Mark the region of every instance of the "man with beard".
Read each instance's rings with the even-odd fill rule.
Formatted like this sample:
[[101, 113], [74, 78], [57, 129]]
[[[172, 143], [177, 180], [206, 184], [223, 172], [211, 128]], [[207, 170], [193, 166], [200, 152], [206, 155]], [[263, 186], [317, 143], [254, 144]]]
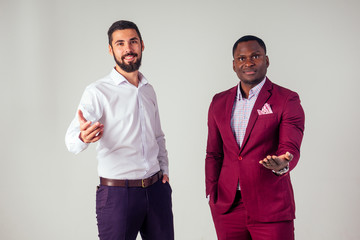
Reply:
[[168, 159], [164, 136], [160, 124], [158, 106], [154, 90], [147, 80], [138, 70], [140, 66], [144, 45], [140, 32], [134, 23], [122, 20], [114, 23], [109, 29], [108, 33], [110, 54], [114, 57], [116, 64], [109, 75], [88, 86], [83, 93], [77, 113], [67, 131], [65, 139], [68, 150], [76, 154], [87, 148], [90, 143], [98, 142], [97, 152], [98, 170], [100, 181], [96, 195], [96, 210], [99, 236], [101, 240], [119, 239], [135, 240], [139, 232], [143, 239], [155, 240], [162, 239], [170, 240], [174, 238], [171, 192], [169, 181]]
[[240, 80], [238, 85], [226, 91], [215, 95], [209, 108], [208, 121], [208, 137], [205, 168], [206, 182], [206, 194], [208, 198], [217, 234], [219, 240], [239, 239], [244, 240], [294, 240], [294, 233], [295, 203], [289, 172], [297, 165], [300, 155], [300, 147], [302, 140], [304, 128], [304, 114], [298, 94], [290, 90], [272, 83], [266, 75], [269, 64], [265, 43], [259, 38], [254, 36], [244, 36], [234, 43], [233, 50], [233, 69]]

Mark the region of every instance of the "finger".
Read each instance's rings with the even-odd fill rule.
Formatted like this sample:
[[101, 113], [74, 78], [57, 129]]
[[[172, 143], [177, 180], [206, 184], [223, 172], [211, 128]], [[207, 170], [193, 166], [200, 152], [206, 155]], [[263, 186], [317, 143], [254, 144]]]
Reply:
[[286, 160], [291, 161], [293, 159], [293, 155], [291, 153], [287, 152], [286, 151], [285, 158]]
[[[94, 129], [93, 126], [95, 125], [91, 126], [88, 130], [85, 130], [89, 133], [85, 136], [87, 136], [87, 139], [91, 141], [99, 135], [102, 130], [103, 132], [103, 127], [100, 126]], [[90, 129], [93, 129], [91, 132]]]
[[80, 124], [83, 124], [87, 122], [87, 121], [84, 117], [82, 112], [79, 108], [78, 113], [78, 117]]
[[95, 130], [103, 127], [103, 125], [98, 122], [95, 122], [93, 125], [88, 128], [88, 130], [92, 132], [93, 131]]
[[272, 158], [269, 154], [264, 160], [265, 163], [268, 164], [269, 164], [269, 162]]
[[270, 165], [268, 160], [266, 158], [266, 163], [265, 160], [261, 160], [259, 163], [264, 167], [268, 169], [271, 169], [271, 165]]
[[284, 154], [279, 156], [275, 156], [275, 154], [272, 158], [278, 163], [280, 163], [286, 161], [291, 161], [293, 157], [293, 155], [291, 153], [287, 152]]
[[84, 123], [81, 123], [80, 121], [80, 131], [84, 131], [88, 129], [91, 125], [91, 123], [92, 122], [88, 121]]
[[98, 122], [97, 122], [90, 126], [91, 122], [89, 121], [84, 124], [82, 125], [84, 126], [79, 128], [83, 130], [81, 131], [84, 131], [86, 135], [88, 135], [92, 132], [99, 128], [103, 127], [103, 125]]
[[263, 167], [264, 167], [268, 169], [272, 169], [273, 167], [271, 165], [264, 163], [263, 165], [262, 163]]
[[99, 132], [91, 132], [90, 134], [86, 135], [82, 132], [81, 139], [86, 143], [90, 143], [98, 141], [101, 137], [102, 136], [101, 131]]
[[167, 174], [164, 174], [162, 180], [163, 183], [169, 182], [169, 178]]
[[271, 157], [269, 154], [268, 156], [264, 158], [264, 159], [259, 161], [260, 164], [267, 164], [269, 159], [271, 159]]
[[163, 177], [162, 182], [164, 183], [169, 182], [169, 181], [168, 177]]
[[90, 124], [88, 123], [84, 124], [84, 129], [82, 129], [81, 134], [81, 138], [87, 142], [91, 142], [92, 141], [94, 137], [96, 137], [103, 128], [103, 125], [97, 122], [91, 126], [87, 127]]
[[268, 166], [271, 165], [272, 161], [271, 157], [270, 159], [266, 158], [264, 161], [264, 165], [265, 163], [267, 167]]
[[97, 136], [96, 134], [96, 138], [95, 136], [91, 141], [93, 143], [101, 139], [101, 138], [103, 134], [103, 130], [101, 130]]
[[271, 159], [271, 156], [269, 154], [266, 158], [265, 157], [263, 161], [266, 163]]

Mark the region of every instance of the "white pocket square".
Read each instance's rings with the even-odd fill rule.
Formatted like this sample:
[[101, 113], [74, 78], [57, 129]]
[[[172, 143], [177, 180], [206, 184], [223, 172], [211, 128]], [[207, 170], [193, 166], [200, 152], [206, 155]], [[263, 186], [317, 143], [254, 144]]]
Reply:
[[258, 109], [257, 111], [259, 115], [273, 114], [271, 113], [273, 113], [271, 108], [269, 104], [267, 103], [265, 103], [261, 110]]

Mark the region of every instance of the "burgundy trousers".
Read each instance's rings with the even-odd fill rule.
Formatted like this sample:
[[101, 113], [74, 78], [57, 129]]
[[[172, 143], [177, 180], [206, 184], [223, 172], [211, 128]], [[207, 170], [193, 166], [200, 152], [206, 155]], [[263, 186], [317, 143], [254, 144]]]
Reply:
[[219, 240], [294, 240], [294, 225], [293, 220], [289, 221], [277, 222], [259, 222], [254, 220], [249, 217], [242, 201], [240, 191], [238, 191], [234, 203], [232, 207], [227, 213], [223, 214], [219, 214], [214, 208], [214, 206], [211, 206], [211, 210], [216, 231]]
[[135, 240], [139, 232], [144, 240], [174, 240], [173, 220], [171, 196], [172, 191], [170, 185], [160, 180], [147, 188], [137, 187], [124, 187], [102, 186], [99, 187], [96, 194], [96, 210], [99, 235], [100, 240]]

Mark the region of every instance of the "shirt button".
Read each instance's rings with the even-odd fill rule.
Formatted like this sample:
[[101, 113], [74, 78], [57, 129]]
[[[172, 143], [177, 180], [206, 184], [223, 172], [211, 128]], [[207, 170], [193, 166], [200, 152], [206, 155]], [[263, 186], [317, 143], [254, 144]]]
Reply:
[[243, 159], [242, 156], [238, 156], [238, 160], [242, 160]]

